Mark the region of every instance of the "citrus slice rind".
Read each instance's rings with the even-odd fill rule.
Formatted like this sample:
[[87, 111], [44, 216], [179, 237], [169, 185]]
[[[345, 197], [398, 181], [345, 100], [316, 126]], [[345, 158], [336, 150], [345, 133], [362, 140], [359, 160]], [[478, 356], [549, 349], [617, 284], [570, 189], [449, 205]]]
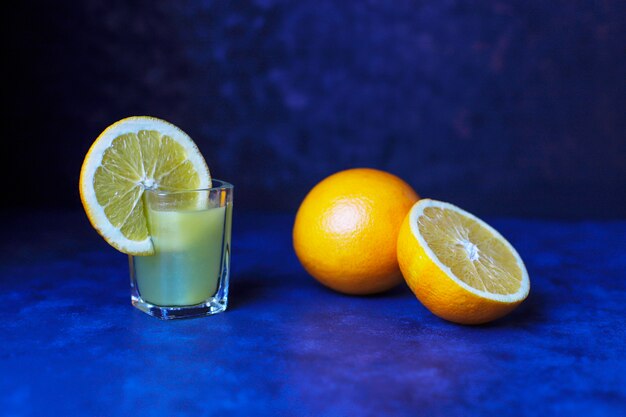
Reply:
[[[409, 214], [409, 222], [412, 233], [432, 262], [445, 273], [448, 277], [465, 290], [482, 298], [504, 303], [516, 303], [526, 298], [529, 292], [530, 286], [527, 270], [520, 256], [514, 248], [499, 232], [477, 217], [449, 203], [427, 199], [421, 199], [412, 209]], [[515, 291], [500, 293], [479, 288], [475, 285], [470, 285], [467, 281], [456, 274], [447, 262], [443, 262], [426, 240], [419, 226], [420, 220], [424, 218], [426, 212], [430, 207], [445, 211], [448, 210], [467, 219], [469, 223], [490, 235], [495, 242], [513, 258], [517, 269], [517, 287]], [[480, 262], [481, 245], [486, 250], [484, 245], [489, 243], [473, 243], [469, 240], [469, 245], [461, 241], [456, 244], [462, 246], [468, 257], [477, 256], [479, 258], [471, 263]], [[466, 231], [458, 229], [454, 231], [462, 236]], [[492, 266], [497, 269], [502, 267], [496, 265]], [[499, 283], [490, 283], [497, 287]], [[503, 274], [511, 275], [504, 270]], [[480, 254], [475, 255], [476, 251]]]
[[133, 255], [149, 255], [155, 253], [148, 229], [144, 213], [142, 196], [145, 189], [179, 190], [186, 189], [205, 189], [211, 187], [211, 177], [205, 161], [192, 139], [179, 128], [165, 121], [153, 117], [140, 116], [123, 119], [106, 128], [98, 137], [87, 153], [81, 171], [79, 185], [81, 200], [91, 224], [107, 242], [122, 252]]

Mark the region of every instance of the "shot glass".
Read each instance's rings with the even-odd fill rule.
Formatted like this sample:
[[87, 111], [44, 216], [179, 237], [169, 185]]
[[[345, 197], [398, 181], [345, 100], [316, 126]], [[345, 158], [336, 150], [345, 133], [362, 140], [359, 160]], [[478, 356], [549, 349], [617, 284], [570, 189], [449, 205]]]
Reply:
[[168, 191], [158, 190], [146, 190], [143, 198], [147, 221], [155, 252], [152, 256], [129, 256], [131, 293], [132, 304], [141, 311], [161, 319], [186, 318], [216, 314], [227, 309], [230, 268], [230, 252], [233, 194], [233, 185], [213, 178], [213, 187], [205, 189]]

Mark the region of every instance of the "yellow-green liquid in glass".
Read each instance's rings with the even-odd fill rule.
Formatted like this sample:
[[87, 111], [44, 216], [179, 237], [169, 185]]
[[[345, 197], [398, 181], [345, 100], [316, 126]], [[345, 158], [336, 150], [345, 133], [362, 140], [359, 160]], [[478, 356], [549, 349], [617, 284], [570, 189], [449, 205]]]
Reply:
[[223, 239], [230, 240], [230, 227], [224, 230], [227, 216], [230, 224], [231, 206], [192, 211], [167, 211], [147, 210], [148, 223], [155, 250], [155, 255], [134, 257], [136, 280], [142, 299], [152, 304], [160, 306], [182, 306], [203, 303], [217, 292], [223, 249]]

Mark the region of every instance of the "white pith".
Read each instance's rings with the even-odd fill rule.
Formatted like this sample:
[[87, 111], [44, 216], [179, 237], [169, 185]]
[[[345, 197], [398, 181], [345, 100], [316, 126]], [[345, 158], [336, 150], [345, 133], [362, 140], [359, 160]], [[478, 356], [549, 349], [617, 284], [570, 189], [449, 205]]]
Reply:
[[[211, 177], [205, 161], [197, 146], [187, 134], [177, 127], [160, 119], [149, 117], [130, 117], [119, 121], [105, 129], [92, 146], [82, 169], [80, 187], [82, 197], [86, 204], [85, 209], [89, 211], [90, 215], [94, 220], [93, 224], [106, 239], [115, 243], [119, 250], [126, 253], [135, 254], [148, 254], [153, 253], [153, 245], [150, 237], [140, 241], [131, 240], [122, 234], [121, 230], [113, 225], [105, 214], [104, 209], [98, 202], [93, 185], [95, 172], [101, 164], [104, 153], [114, 139], [125, 133], [137, 133], [142, 130], [153, 130], [170, 137], [182, 146], [185, 150], [188, 160], [192, 163], [199, 175], [200, 183], [197, 189], [211, 188]], [[154, 188], [158, 186], [153, 178], [140, 178], [139, 184], [144, 188]]]
[[[415, 204], [410, 211], [409, 220], [411, 231], [429, 258], [449, 277], [459, 285], [466, 290], [487, 299], [501, 302], [510, 303], [522, 300], [528, 295], [530, 285], [527, 271], [521, 258], [517, 252], [509, 242], [493, 228], [483, 221], [475, 216], [451, 204], [434, 200], [426, 199], [422, 199]], [[463, 216], [470, 218], [478, 223], [504, 244], [515, 258], [522, 274], [522, 277], [518, 291], [512, 294], [499, 294], [487, 292], [473, 287], [469, 285], [457, 277], [448, 266], [442, 263], [426, 242], [419, 231], [418, 221], [427, 207], [435, 207], [452, 210]], [[473, 253], [472, 242], [458, 242], [465, 247], [469, 257], [480, 257], [477, 247]]]

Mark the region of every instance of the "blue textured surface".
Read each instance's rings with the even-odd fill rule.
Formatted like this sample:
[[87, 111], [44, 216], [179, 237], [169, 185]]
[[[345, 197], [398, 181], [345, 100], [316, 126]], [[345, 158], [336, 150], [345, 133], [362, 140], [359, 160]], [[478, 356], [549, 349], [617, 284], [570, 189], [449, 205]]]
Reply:
[[626, 286], [626, 222], [566, 223], [499, 219], [492, 222], [518, 249], [528, 265], [532, 283], [531, 297], [511, 316], [487, 326], [465, 327], [444, 322], [427, 312], [405, 287], [376, 297], [347, 297], [328, 291], [309, 278], [299, 266], [291, 248], [291, 215], [235, 215], [234, 224], [231, 307], [224, 315], [183, 321], [163, 322], [143, 314], [130, 306], [126, 258], [107, 246], [88, 226], [82, 213], [23, 215], [2, 229], [0, 307], [0, 409], [3, 416], [81, 415], [98, 416], [136, 416], [211, 415], [247, 416], [284, 415], [315, 416], [459, 416], [484, 415], [619, 416], [626, 410], [625, 316]]
[[9, 205], [37, 205], [43, 199], [59, 206], [79, 208], [75, 187], [78, 168], [94, 138], [111, 122], [130, 115], [147, 114], [162, 117], [184, 128], [198, 144], [214, 174], [238, 185], [238, 208], [293, 211], [309, 189], [322, 178], [338, 170], [361, 166], [390, 170], [415, 186], [420, 193], [490, 215], [596, 218], [626, 218], [626, 103], [625, 0], [439, 0], [435, 1], [397, 0], [342, 1], [338, 0], [160, 0], [56, 2], [52, 1], [7, 2], [7, 62], [8, 80], [5, 137], [11, 137], [12, 162], [47, 165], [47, 179], [57, 186], [42, 189], [39, 171], [22, 171], [21, 181], [4, 184], [12, 191]]

